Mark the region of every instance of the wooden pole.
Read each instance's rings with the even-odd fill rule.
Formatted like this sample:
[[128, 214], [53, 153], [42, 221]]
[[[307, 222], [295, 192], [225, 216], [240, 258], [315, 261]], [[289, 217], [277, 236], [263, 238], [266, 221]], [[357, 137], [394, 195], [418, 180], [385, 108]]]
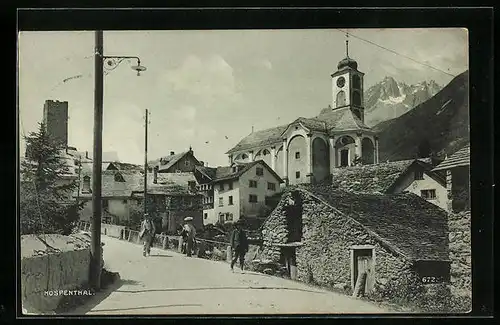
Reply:
[[102, 196], [102, 131], [103, 109], [103, 30], [95, 31], [95, 75], [94, 110], [94, 129], [93, 165], [92, 202], [93, 212], [91, 242], [91, 262], [90, 283], [92, 288], [97, 291], [100, 291], [101, 260], [102, 256], [101, 251], [101, 238]]

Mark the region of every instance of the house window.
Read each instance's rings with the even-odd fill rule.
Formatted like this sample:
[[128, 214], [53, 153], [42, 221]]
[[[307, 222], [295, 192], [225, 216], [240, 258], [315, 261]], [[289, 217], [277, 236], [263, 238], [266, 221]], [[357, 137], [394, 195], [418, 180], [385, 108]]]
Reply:
[[253, 180], [250, 180], [249, 183], [249, 187], [252, 188], [257, 188], [257, 181]]
[[250, 194], [249, 197], [249, 202], [252, 203], [256, 203], [258, 202], [257, 197], [257, 195]]
[[232, 190], [233, 188], [233, 182], [231, 182], [233, 181], [229, 182], [228, 187], [229, 190]]
[[224, 205], [223, 202], [223, 197], [220, 197], [219, 200], [219, 207], [222, 207]]
[[84, 176], [83, 178], [83, 182], [82, 193], [91, 193], [90, 184], [90, 177], [88, 176]]
[[190, 164], [189, 160], [185, 160], [185, 166], [189, 166]]
[[208, 214], [206, 213], [204, 213], [204, 219], [207, 219], [208, 218]]
[[237, 172], [237, 167], [235, 166], [232, 167], [232, 172], [235, 173]]
[[268, 182], [268, 190], [275, 191], [276, 189], [276, 184], [271, 182]]
[[271, 204], [271, 198], [267, 196], [265, 198], [265, 204], [266, 206], [270, 206]]
[[259, 176], [263, 176], [263, 168], [259, 167], [257, 167], [256, 170], [256, 175]]
[[102, 201], [102, 208], [107, 210], [108, 208], [108, 200], [104, 199]]
[[233, 205], [233, 196], [229, 196], [229, 201], [228, 205]]
[[430, 189], [426, 190], [421, 190], [421, 197], [425, 199], [435, 199], [436, 197], [436, 193], [435, 189]]
[[122, 201], [123, 204], [127, 204], [127, 200], [126, 199]]
[[225, 184], [221, 183], [219, 185], [219, 190], [222, 191], [224, 190], [224, 185]]
[[299, 179], [300, 177], [300, 171], [297, 171], [296, 174], [296, 178]]
[[423, 175], [423, 171], [415, 171], [414, 176], [414, 180], [422, 180], [424, 179]]
[[298, 159], [300, 159], [300, 152], [296, 152], [295, 154], [295, 158]]
[[233, 216], [232, 213], [226, 213], [225, 218], [226, 221], [231, 221], [233, 220]]

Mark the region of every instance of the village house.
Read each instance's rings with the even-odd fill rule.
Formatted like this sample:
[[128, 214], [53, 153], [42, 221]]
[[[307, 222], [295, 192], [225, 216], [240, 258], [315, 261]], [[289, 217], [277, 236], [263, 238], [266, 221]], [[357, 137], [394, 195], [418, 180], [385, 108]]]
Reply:
[[[174, 173], [159, 173], [155, 170], [153, 174], [153, 178], [152, 182], [148, 182], [147, 194], [149, 199], [153, 201], [155, 212], [155, 218], [161, 221], [161, 231], [170, 234], [175, 234], [184, 223], [184, 218], [189, 217], [193, 217], [193, 225], [200, 231], [203, 227], [202, 213], [203, 215], [202, 197], [197, 190], [197, 183], [193, 173], [186, 172]], [[135, 202], [141, 202], [144, 197], [144, 193], [143, 189], [133, 190], [132, 196]]]
[[470, 176], [470, 145], [468, 144], [447, 158], [435, 168], [432, 170], [435, 172], [446, 172], [446, 185], [448, 200], [448, 211], [466, 211], [470, 210], [470, 184], [469, 180]]
[[356, 288], [363, 294], [386, 290], [393, 287], [395, 291], [400, 279], [415, 276], [423, 283], [445, 283], [449, 281], [450, 269], [448, 246], [448, 225], [445, 211], [412, 193], [392, 194], [363, 194], [321, 186], [298, 186], [287, 190], [276, 208], [266, 220], [262, 226], [263, 242], [262, 259], [281, 263], [287, 266], [291, 278], [345, 290], [352, 293]]
[[274, 171], [283, 178], [286, 184], [315, 183], [329, 179], [335, 168], [351, 166], [360, 160], [364, 165], [378, 163], [378, 139], [374, 131], [364, 123], [364, 73], [358, 70], [358, 63], [347, 55], [338, 63], [337, 71], [331, 74], [332, 82], [332, 103], [317, 116], [312, 118], [300, 117], [291, 123], [264, 130], [253, 132], [244, 138], [226, 153], [230, 162], [251, 162], [262, 159]]
[[406, 160], [367, 165], [347, 167], [342, 169], [334, 169], [332, 175], [332, 187], [355, 192], [368, 193], [393, 194], [408, 192], [418, 195], [445, 210], [447, 210], [448, 202], [445, 177], [441, 172], [436, 172], [431, 169], [436, 165], [431, 158], [422, 158], [420, 159]]
[[149, 171], [152, 171], [155, 167], [159, 173], [191, 172], [194, 172], [196, 166], [204, 165], [204, 161], [198, 161], [194, 155], [192, 148], [190, 146], [189, 150], [181, 153], [175, 154], [175, 152], [171, 150], [170, 155], [148, 162]]
[[283, 181], [264, 161], [260, 160], [249, 163], [234, 163], [230, 166], [219, 167], [215, 168], [203, 167], [197, 168], [198, 172], [204, 177], [200, 177], [201, 183], [199, 187], [204, 198], [204, 224], [210, 224], [230, 222], [234, 222], [242, 218], [254, 218], [265, 217], [268, 213], [270, 204], [269, 199], [280, 192], [280, 185]]
[[218, 219], [215, 211], [214, 202], [214, 187], [212, 181], [216, 178], [217, 168], [205, 166], [196, 166], [194, 174], [197, 180], [198, 184], [198, 191], [202, 197], [203, 213], [203, 224], [214, 224]]
[[[114, 166], [117, 164], [103, 163], [102, 182], [102, 192], [103, 222], [108, 223], [121, 224], [130, 222], [131, 213], [143, 199], [144, 181], [144, 172], [141, 170], [117, 170]], [[166, 197], [174, 196], [182, 198], [186, 195], [190, 199], [194, 195], [192, 192], [196, 185], [196, 180], [192, 173], [180, 173], [170, 174], [148, 173], [148, 191], [150, 186], [156, 202], [164, 202]], [[74, 195], [75, 199], [85, 201], [84, 207], [80, 212], [80, 216], [81, 220], [89, 221], [92, 215], [92, 164], [83, 164], [80, 173], [80, 181], [78, 190]], [[166, 225], [168, 220], [167, 216], [158, 214], [157, 218], [161, 218]], [[199, 218], [201, 221], [201, 210]], [[161, 190], [157, 187], [161, 185]], [[162, 211], [162, 207], [158, 210]]]

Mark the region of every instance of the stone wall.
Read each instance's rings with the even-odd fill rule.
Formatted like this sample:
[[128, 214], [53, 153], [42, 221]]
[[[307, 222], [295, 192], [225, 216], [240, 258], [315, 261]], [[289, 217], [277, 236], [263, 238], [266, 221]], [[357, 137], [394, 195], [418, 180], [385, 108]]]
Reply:
[[[90, 239], [82, 235], [63, 236], [59, 235], [42, 235], [40, 239], [33, 235], [22, 235], [21, 240], [21, 292], [23, 308], [31, 313], [37, 313], [55, 310], [64, 296], [52, 296], [48, 294], [56, 290], [69, 290], [81, 288], [87, 284], [89, 279], [90, 251]], [[50, 253], [45, 242], [56, 250]]]
[[450, 213], [448, 218], [449, 228], [450, 255], [451, 265], [451, 282], [453, 294], [461, 295], [471, 295], [471, 227], [471, 215], [469, 210], [465, 212], [457, 213]]
[[351, 283], [351, 261], [350, 248], [355, 245], [373, 245], [375, 253], [375, 287], [381, 287], [390, 286], [392, 281], [398, 278], [405, 272], [409, 272], [410, 263], [400, 256], [381, 246], [379, 242], [366, 230], [356, 222], [328, 206], [317, 202], [314, 198], [303, 195], [303, 246], [297, 250], [297, 258], [298, 278], [303, 281], [312, 281], [318, 284], [345, 290], [351, 293], [353, 289]]
[[262, 231], [263, 243], [261, 257], [264, 260], [269, 260], [279, 262], [280, 260], [280, 248], [273, 245], [275, 244], [286, 243], [288, 235], [287, 223], [285, 210], [289, 200], [292, 199], [292, 193], [288, 192], [283, 195], [281, 200], [273, 211], [266, 220], [263, 225]]
[[[391, 281], [395, 280], [405, 273], [410, 273], [410, 263], [405, 259], [379, 243], [369, 232], [356, 222], [325, 204], [302, 192], [295, 192], [300, 194], [300, 199], [294, 198], [302, 204], [303, 246], [296, 249], [297, 269], [297, 276], [300, 281], [311, 282], [328, 287], [333, 287], [351, 292], [352, 288], [351, 281], [351, 245], [373, 245], [375, 249], [375, 288], [383, 288], [391, 285]], [[289, 242], [289, 231], [287, 227], [286, 207], [293, 197], [288, 191], [263, 226], [263, 238], [262, 259], [278, 262], [280, 261], [280, 248], [272, 245]], [[300, 217], [298, 214], [293, 217]]]

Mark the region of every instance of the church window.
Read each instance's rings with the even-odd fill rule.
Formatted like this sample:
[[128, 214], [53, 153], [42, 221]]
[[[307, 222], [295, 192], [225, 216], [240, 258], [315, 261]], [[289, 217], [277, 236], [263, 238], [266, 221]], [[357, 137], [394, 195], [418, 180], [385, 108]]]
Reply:
[[336, 98], [336, 105], [337, 107], [341, 107], [346, 105], [346, 99], [345, 92], [343, 91], [339, 91]]
[[353, 104], [357, 106], [361, 106], [361, 96], [359, 92], [358, 91], [354, 91], [353, 94]]
[[414, 178], [414, 180], [423, 180], [424, 178], [423, 171], [419, 170], [421, 171], [415, 171]]
[[300, 152], [296, 152], [295, 154], [295, 158], [298, 159], [300, 159]]
[[354, 75], [352, 78], [353, 88], [356, 89], [361, 89], [361, 81], [359, 76], [358, 75]]
[[353, 112], [357, 118], [361, 120], [361, 114], [359, 110], [353, 110]]
[[266, 149], [265, 149], [262, 154], [265, 156], [270, 154], [270, 152]]

